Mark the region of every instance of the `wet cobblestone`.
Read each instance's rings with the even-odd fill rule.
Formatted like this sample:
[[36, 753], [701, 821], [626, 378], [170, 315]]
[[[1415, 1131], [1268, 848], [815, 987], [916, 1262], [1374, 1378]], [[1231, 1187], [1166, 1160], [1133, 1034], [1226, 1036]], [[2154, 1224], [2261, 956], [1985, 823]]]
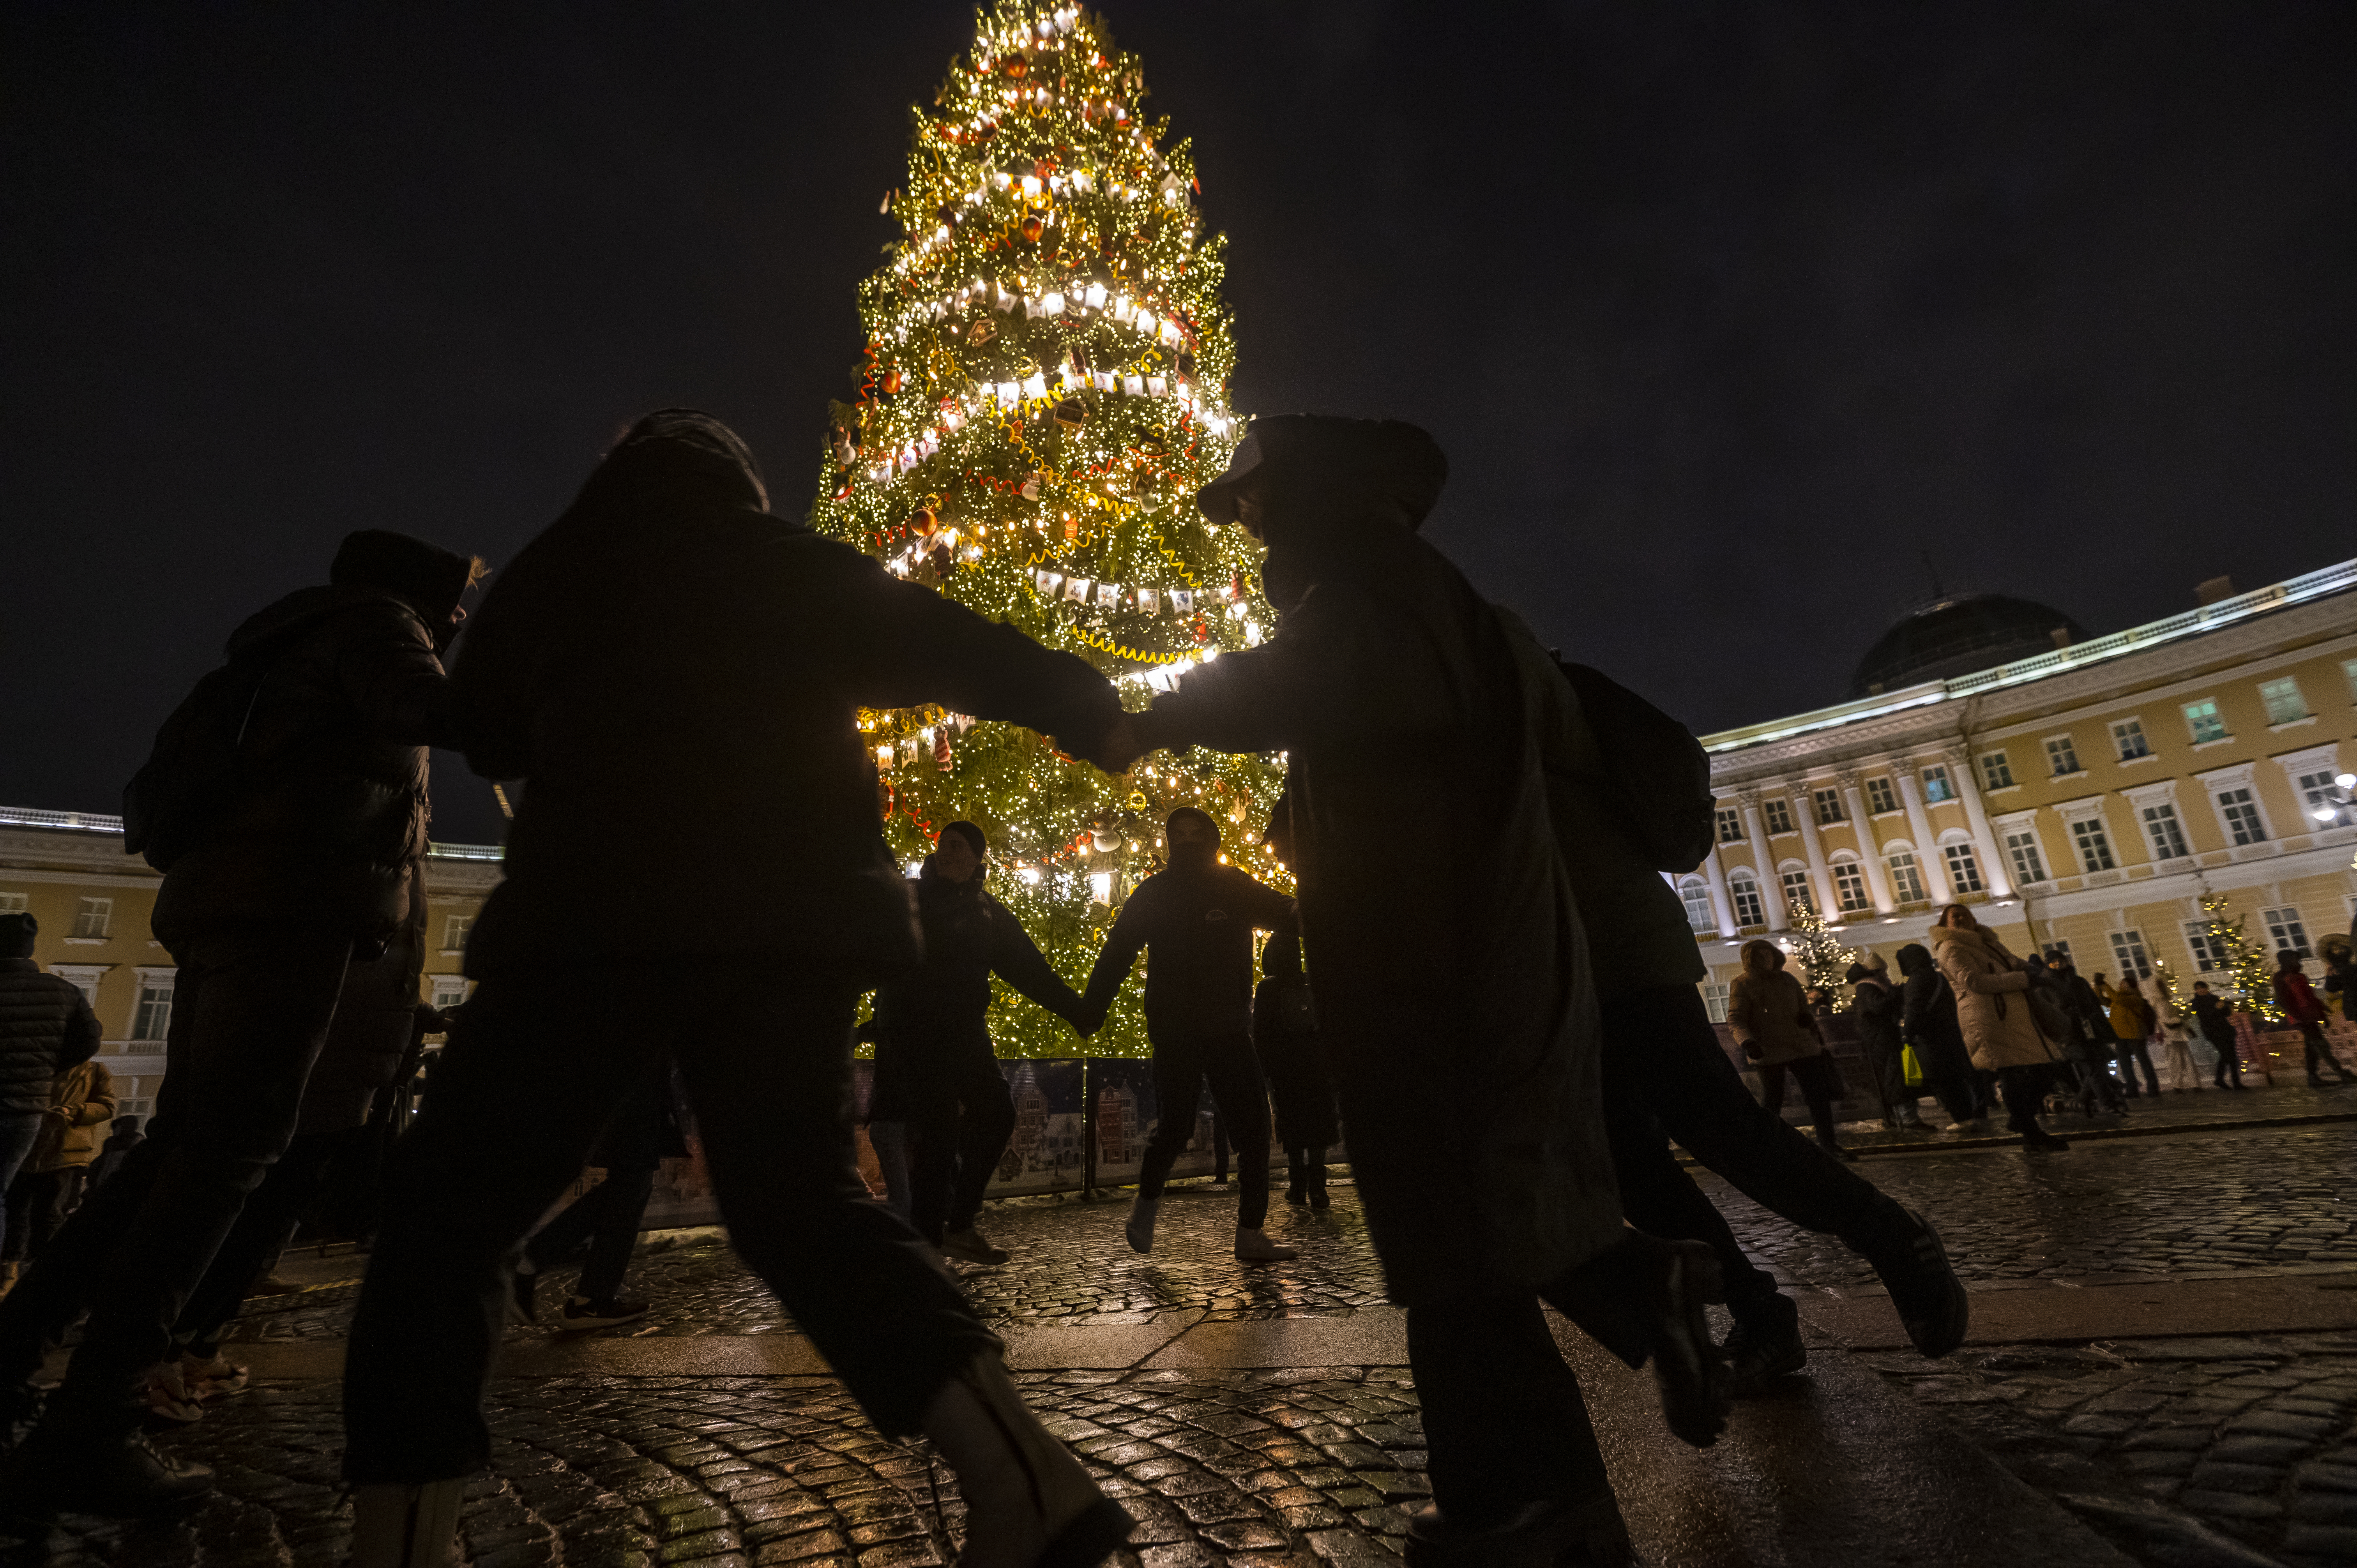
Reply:
[[[519, 1568], [542, 1563], [647, 1568], [653, 1564], [856, 1563], [863, 1568], [907, 1568], [952, 1562], [963, 1519], [953, 1484], [920, 1451], [881, 1438], [831, 1379], [508, 1380], [496, 1385], [492, 1474], [471, 1486], [460, 1524], [475, 1568]], [[1428, 1496], [1415, 1396], [1396, 1372], [1362, 1375], [1324, 1369], [1304, 1374], [1068, 1373], [1022, 1377], [1026, 1396], [1139, 1521], [1122, 1568], [1202, 1562], [1309, 1568], [1321, 1561], [1392, 1561], [1407, 1514]], [[335, 1477], [342, 1440], [335, 1384], [263, 1383], [219, 1405], [201, 1424], [165, 1441], [177, 1452], [215, 1466], [221, 1491], [188, 1518], [168, 1525], [116, 1525], [70, 1519], [33, 1549], [54, 1564], [336, 1563], [348, 1548], [351, 1514]]]

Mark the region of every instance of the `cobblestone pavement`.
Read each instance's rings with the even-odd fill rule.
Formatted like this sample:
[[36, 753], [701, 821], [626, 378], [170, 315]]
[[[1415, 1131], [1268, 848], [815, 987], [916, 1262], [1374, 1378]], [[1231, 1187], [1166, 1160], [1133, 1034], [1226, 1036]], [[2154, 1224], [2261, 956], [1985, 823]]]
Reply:
[[[497, 1385], [493, 1474], [472, 1487], [460, 1527], [474, 1568], [520, 1568], [560, 1560], [577, 1568], [633, 1568], [656, 1563], [709, 1568], [856, 1560], [861, 1568], [903, 1568], [951, 1561], [940, 1523], [959, 1533], [963, 1510], [943, 1474], [938, 1515], [927, 1459], [878, 1435], [830, 1379], [511, 1380]], [[1392, 1544], [1428, 1492], [1415, 1397], [1396, 1371], [1354, 1374], [1324, 1369], [1303, 1374], [1066, 1373], [1021, 1378], [1028, 1397], [1140, 1522], [1122, 1568], [1187, 1568], [1222, 1562], [1250, 1568], [1396, 1562]], [[53, 1564], [333, 1563], [342, 1560], [351, 1520], [334, 1477], [341, 1434], [333, 1383], [257, 1384], [171, 1444], [218, 1468], [221, 1491], [188, 1519], [172, 1525], [105, 1525], [70, 1520], [46, 1544]]]
[[1932, 1369], [1914, 1358], [1876, 1358], [1879, 1369], [1966, 1432], [1974, 1442], [2027, 1482], [2065, 1504], [2137, 1560], [2173, 1568], [2345, 1568], [2357, 1555], [2357, 1334], [2101, 1342], [2080, 1348], [2027, 1347], [1962, 1354]]
[[[2086, 1118], [2074, 1105], [2050, 1117], [2050, 1129], [2068, 1138], [2083, 1133], [2148, 1133], [2156, 1129], [2176, 1129], [2309, 1117], [2357, 1115], [2357, 1090], [2338, 1086], [2323, 1090], [2309, 1089], [2294, 1075], [2269, 1088], [2252, 1077], [2245, 1090], [2220, 1090], [2205, 1086], [2200, 1090], [2165, 1091], [2158, 1097], [2147, 1095], [2128, 1100], [2126, 1115], [2106, 1112]], [[1841, 1123], [1842, 1141], [1853, 1148], [1878, 1151], [1897, 1148], [1913, 1151], [1956, 1144], [1964, 1140], [1930, 1131], [1901, 1133], [1886, 1131], [1878, 1121]], [[1934, 1100], [1921, 1101], [1921, 1113], [1932, 1128], [1946, 1122]], [[2007, 1141], [2002, 1112], [1992, 1119], [1992, 1133], [1998, 1141]]]

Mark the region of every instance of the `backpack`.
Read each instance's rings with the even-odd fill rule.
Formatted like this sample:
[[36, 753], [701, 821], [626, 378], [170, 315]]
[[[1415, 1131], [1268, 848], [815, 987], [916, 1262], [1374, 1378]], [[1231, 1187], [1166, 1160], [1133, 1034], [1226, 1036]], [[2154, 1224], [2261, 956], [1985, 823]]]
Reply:
[[1695, 869], [1708, 856], [1715, 838], [1715, 808], [1707, 753], [1684, 726], [1646, 701], [1590, 667], [1558, 660], [1558, 667], [1571, 684], [1617, 788], [1632, 835], [1654, 869], [1677, 875]]
[[302, 618], [231, 656], [229, 663], [206, 674], [158, 729], [149, 757], [123, 790], [125, 853], [140, 854], [156, 871], [167, 873], [181, 856], [199, 843], [216, 818], [233, 801], [240, 781], [239, 755], [262, 688], [278, 659], [297, 635], [313, 629], [325, 616]]

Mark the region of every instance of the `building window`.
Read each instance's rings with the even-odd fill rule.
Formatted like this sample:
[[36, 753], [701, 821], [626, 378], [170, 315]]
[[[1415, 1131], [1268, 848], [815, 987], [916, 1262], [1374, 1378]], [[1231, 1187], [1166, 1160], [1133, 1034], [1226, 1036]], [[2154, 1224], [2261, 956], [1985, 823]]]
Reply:
[[2281, 725], [2310, 717], [2309, 712], [2295, 679], [2285, 678], [2260, 683], [2259, 689], [2270, 725]]
[[1813, 908], [1813, 901], [1807, 872], [1800, 870], [1784, 872], [1780, 878], [1788, 908], [1797, 910], [1804, 907]]
[[1729, 1000], [1729, 985], [1720, 983], [1706, 982], [1700, 986], [1709, 1019], [1714, 1023], [1723, 1023], [1727, 1021]]
[[1985, 788], [1993, 790], [2009, 788], [2015, 784], [2007, 754], [2001, 750], [1982, 755], [1979, 759]]
[[112, 898], [83, 898], [79, 900], [73, 932], [74, 937], [83, 939], [103, 939], [109, 937], [113, 902]]
[[445, 952], [461, 951], [465, 948], [474, 919], [472, 916], [453, 915], [446, 918], [445, 932], [442, 948]]
[[2221, 813], [2233, 843], [2238, 846], [2266, 842], [2266, 836], [2251, 789], [2245, 787], [2219, 791], [2216, 797]]
[[1818, 825], [1827, 825], [1846, 821], [1846, 814], [1839, 791], [1834, 788], [1815, 790], [1813, 796]]
[[2050, 764], [2050, 771], [2056, 776], [2072, 774], [2081, 770], [2072, 738], [2067, 735], [2049, 738], [2043, 743]]
[[2357, 703], [2357, 660], [2349, 660], [2342, 662], [2341, 668], [2350, 693], [2352, 703]]
[[1834, 863], [1832, 870], [1841, 909], [1846, 912], [1863, 911], [1869, 907], [1868, 896], [1860, 864], [1853, 860], [1840, 860]]
[[2328, 824], [2337, 824], [2347, 809], [2334, 804], [2330, 793], [2334, 788], [2334, 775], [2327, 770], [2298, 775], [2294, 790], [2301, 799], [2303, 810], [2311, 821]]
[[2071, 822], [2073, 839], [2085, 873], [2093, 873], [2114, 869], [2115, 865], [2104, 826], [2098, 818], [2083, 818]]
[[2301, 915], [2296, 908], [2286, 907], [2263, 910], [2262, 916], [2270, 941], [2267, 956], [2271, 961], [2275, 953], [2288, 950], [2303, 959], [2313, 956]]
[[2172, 804], [2162, 802], [2142, 808], [2141, 819], [2150, 843], [2154, 859], [2163, 861], [2188, 856], [2189, 848]]
[[1717, 920], [1706, 882], [1701, 877], [1688, 877], [1680, 884], [1679, 892], [1686, 912], [1690, 928], [1696, 934], [1715, 933], [1717, 929]]
[[2228, 965], [2229, 958], [2222, 946], [2216, 941], [2207, 921], [2188, 921], [2185, 928], [2186, 939], [2198, 972], [2218, 972]]
[[24, 912], [27, 909], [28, 896], [21, 892], [0, 892], [0, 914]]
[[1788, 801], [1783, 797], [1769, 798], [1764, 803], [1763, 809], [1767, 830], [1772, 835], [1790, 834], [1794, 829]]
[[1748, 873], [1729, 878], [1729, 892], [1735, 909], [1738, 926], [1746, 928], [1763, 926], [1767, 923], [1758, 885]]
[[2149, 978], [2153, 972], [2139, 930], [2127, 929], [2109, 932], [2115, 964], [2124, 974], [2133, 974], [2140, 980]]
[[176, 981], [170, 978], [149, 978], [142, 981], [131, 1039], [144, 1042], [162, 1041], [167, 1038]]
[[2130, 719], [2111, 725], [2111, 733], [2117, 747], [2118, 760], [2126, 762], [2150, 756], [2150, 750], [2139, 720]]
[[2018, 884], [2028, 886], [2042, 883], [2048, 879], [2037, 837], [2033, 830], [2026, 828], [2007, 832], [2005, 843], [2015, 871], [2015, 879]]
[[1891, 779], [1877, 777], [1867, 781], [1866, 792], [1870, 812], [1878, 814], [1897, 810], [1898, 804]]
[[431, 983], [430, 1004], [438, 1010], [447, 1009], [458, 1005], [465, 1000], [468, 983], [463, 975], [442, 974], [429, 977]]
[[1943, 766], [1932, 766], [1921, 768], [1921, 777], [1926, 803], [1935, 804], [1954, 799], [1952, 784], [1946, 768]]
[[2227, 739], [2228, 734], [2214, 700], [2207, 699], [2183, 705], [2183, 713], [2193, 742], [2198, 745]]
[[1718, 809], [1716, 812], [1717, 841], [1721, 843], [1743, 843], [1745, 835], [1739, 811], [1729, 809]]
[[1900, 903], [1914, 904], [1927, 901], [1916, 858], [1912, 853], [1901, 851], [1889, 855], [1886, 860], [1891, 874], [1894, 895]]
[[1953, 890], [1959, 895], [1983, 892], [1984, 888], [1973, 846], [1969, 843], [1956, 843], [1945, 847], [1943, 853]]

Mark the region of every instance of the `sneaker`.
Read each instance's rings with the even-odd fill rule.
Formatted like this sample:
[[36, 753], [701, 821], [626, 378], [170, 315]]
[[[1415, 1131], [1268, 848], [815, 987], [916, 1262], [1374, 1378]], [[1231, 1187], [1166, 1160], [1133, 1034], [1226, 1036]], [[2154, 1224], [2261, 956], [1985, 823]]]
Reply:
[[1235, 1257], [1241, 1262], [1256, 1262], [1293, 1261], [1298, 1257], [1297, 1249], [1271, 1241], [1261, 1229], [1239, 1226], [1236, 1230]]
[[1729, 1361], [1727, 1390], [1730, 1398], [1746, 1398], [1760, 1394], [1774, 1380], [1799, 1372], [1807, 1365], [1807, 1351], [1798, 1329], [1798, 1312], [1790, 1299], [1779, 1294], [1772, 1299], [1778, 1305], [1760, 1314], [1758, 1322], [1737, 1321], [1720, 1348]]
[[198, 1401], [208, 1401], [243, 1391], [250, 1383], [250, 1368], [232, 1362], [218, 1351], [211, 1357], [183, 1356], [180, 1362], [180, 1371], [184, 1388]]
[[1151, 1254], [1159, 1200], [1147, 1198], [1141, 1196], [1134, 1200], [1131, 1213], [1125, 1226], [1125, 1236], [1130, 1249], [1140, 1254]]
[[148, 1377], [143, 1395], [147, 1424], [166, 1431], [193, 1424], [204, 1418], [200, 1403], [190, 1395], [183, 1379], [179, 1362], [167, 1362], [155, 1369]]
[[53, 1427], [32, 1434], [0, 1472], [0, 1512], [13, 1518], [46, 1520], [65, 1512], [112, 1518], [146, 1518], [175, 1512], [202, 1498], [214, 1486], [210, 1467], [161, 1454], [142, 1433], [105, 1437], [61, 1433]]
[[1004, 1264], [1009, 1261], [1010, 1253], [991, 1244], [972, 1226], [945, 1232], [940, 1249], [947, 1257], [970, 1263], [989, 1266]]
[[616, 1326], [645, 1316], [651, 1310], [649, 1303], [616, 1298], [598, 1300], [574, 1294], [562, 1310], [562, 1327], [568, 1330], [592, 1329]]
[[1858, 1249], [1877, 1272], [1916, 1348], [1927, 1359], [1942, 1359], [1961, 1345], [1969, 1326], [1969, 1296], [1953, 1273], [1936, 1229], [1919, 1213], [1902, 1208], [1905, 1225], [1881, 1245]]

